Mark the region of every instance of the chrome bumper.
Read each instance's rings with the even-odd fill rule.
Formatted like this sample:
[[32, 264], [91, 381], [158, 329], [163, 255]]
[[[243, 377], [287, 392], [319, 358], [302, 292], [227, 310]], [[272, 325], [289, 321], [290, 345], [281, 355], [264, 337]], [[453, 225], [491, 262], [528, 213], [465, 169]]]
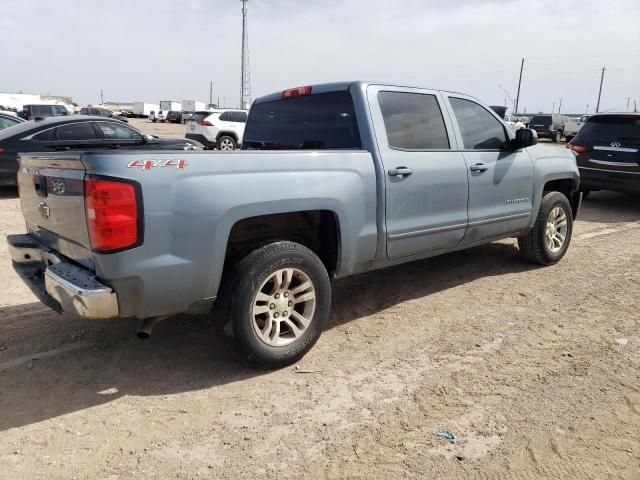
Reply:
[[7, 235], [7, 241], [14, 269], [37, 297], [43, 303], [60, 313], [64, 312], [73, 314], [86, 319], [105, 319], [118, 317], [119, 312], [117, 298], [117, 294], [109, 287], [97, 281], [93, 273], [66, 261], [28, 235]]

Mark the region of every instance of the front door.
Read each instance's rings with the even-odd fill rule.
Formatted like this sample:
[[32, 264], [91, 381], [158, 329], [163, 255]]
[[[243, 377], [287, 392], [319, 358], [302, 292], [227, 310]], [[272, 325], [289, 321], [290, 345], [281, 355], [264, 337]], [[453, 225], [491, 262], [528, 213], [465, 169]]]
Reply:
[[533, 177], [533, 162], [528, 152], [522, 149], [514, 150], [510, 147], [510, 137], [506, 126], [497, 116], [472, 99], [450, 94], [448, 98], [453, 115], [457, 122], [457, 132], [463, 145], [462, 152], [469, 170], [469, 224], [465, 240], [470, 243], [498, 237], [519, 231], [527, 227], [532, 211]]
[[385, 175], [387, 254], [391, 260], [430, 252], [452, 249], [462, 240], [467, 224], [468, 179], [466, 166], [462, 153], [455, 151], [455, 139], [451, 134], [451, 125], [447, 117], [442, 113], [441, 96], [436, 92], [428, 90], [370, 86], [368, 93], [380, 153]]

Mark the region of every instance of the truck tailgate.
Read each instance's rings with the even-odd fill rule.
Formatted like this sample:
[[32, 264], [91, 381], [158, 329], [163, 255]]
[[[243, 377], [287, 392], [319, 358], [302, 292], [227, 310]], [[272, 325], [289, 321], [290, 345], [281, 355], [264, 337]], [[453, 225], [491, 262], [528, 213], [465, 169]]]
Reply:
[[84, 187], [85, 167], [79, 154], [59, 153], [61, 154], [31, 154], [19, 156], [18, 184], [22, 209], [28, 232], [46, 246], [89, 268], [93, 268], [85, 209]]

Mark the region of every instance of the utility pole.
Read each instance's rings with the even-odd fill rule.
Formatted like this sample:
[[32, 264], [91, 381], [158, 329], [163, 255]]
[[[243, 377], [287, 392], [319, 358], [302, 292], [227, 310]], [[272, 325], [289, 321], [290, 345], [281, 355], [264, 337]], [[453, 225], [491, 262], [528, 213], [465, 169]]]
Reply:
[[104, 105], [103, 94], [103, 90], [101, 89], [100, 91], [101, 105]]
[[588, 114], [589, 104], [587, 104], [586, 107], [585, 114]]
[[513, 113], [517, 115], [519, 106], [519, 102], [521, 86], [524, 64], [525, 59], [523, 57], [522, 59], [521, 66], [518, 85], [516, 100], [515, 105], [515, 110], [517, 110]]
[[559, 100], [559, 106], [558, 113], [562, 112], [561, 111], [561, 108], [563, 99], [561, 97]]
[[555, 103], [557, 102], [553, 102], [552, 111], [551, 113], [553, 113], [551, 114], [555, 113]]
[[210, 106], [213, 102], [213, 96], [212, 98], [213, 90], [213, 81], [210, 82], [210, 87], [209, 104]]
[[627, 97], [627, 104], [626, 108], [629, 109], [629, 108], [631, 97]]
[[606, 69], [605, 66], [603, 66], [601, 76], [599, 91], [597, 103], [596, 108], [596, 112], [594, 113], [598, 113], [599, 111], [601, 97], [603, 82], [605, 70]]
[[242, 16], [243, 20], [242, 27], [242, 39], [241, 62], [241, 79], [240, 102], [240, 109], [248, 109], [251, 103], [251, 94], [250, 73], [249, 58], [248, 37], [247, 14], [247, 0], [241, 0], [242, 4]]

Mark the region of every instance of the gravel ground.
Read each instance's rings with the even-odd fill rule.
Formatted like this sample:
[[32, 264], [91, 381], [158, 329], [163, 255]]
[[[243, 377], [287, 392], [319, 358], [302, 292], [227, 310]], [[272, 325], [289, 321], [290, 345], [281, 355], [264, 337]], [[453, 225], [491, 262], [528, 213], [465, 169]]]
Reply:
[[[514, 241], [506, 241], [339, 281], [334, 285], [334, 306], [329, 328], [309, 354], [295, 366], [272, 372], [255, 372], [241, 365], [218, 343], [210, 317], [180, 317], [160, 323], [149, 341], [135, 339], [137, 324], [127, 321], [80, 321], [57, 315], [38, 303], [11, 269], [3, 235], [24, 230], [15, 191], [3, 191], [0, 205], [0, 277], [5, 279], [0, 296], [0, 477], [10, 479], [55, 478], [117, 479], [216, 478], [283, 478], [612, 479], [640, 479], [640, 321], [638, 313], [640, 274], [640, 203], [637, 198], [606, 192], [595, 193], [585, 202], [566, 258], [556, 266], [541, 268], [520, 261]], [[178, 135], [185, 127], [138, 122], [147, 132]], [[434, 433], [448, 429], [460, 439], [454, 446]]]

